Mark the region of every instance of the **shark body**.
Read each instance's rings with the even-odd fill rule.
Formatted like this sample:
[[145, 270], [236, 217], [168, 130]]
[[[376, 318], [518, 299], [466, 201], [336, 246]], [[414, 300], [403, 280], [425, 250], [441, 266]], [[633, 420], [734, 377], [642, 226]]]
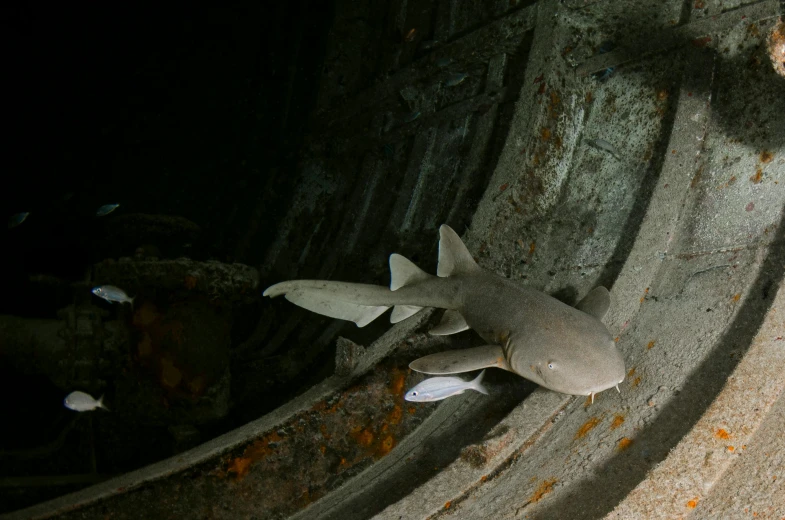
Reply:
[[508, 370], [551, 390], [571, 395], [592, 395], [617, 385], [626, 377], [624, 361], [608, 331], [601, 321], [610, 304], [609, 292], [603, 287], [596, 287], [574, 308], [552, 297], [484, 270], [475, 261], [459, 237], [448, 225], [440, 227], [439, 261], [436, 276], [427, 274], [401, 255], [390, 255], [391, 288], [365, 284], [311, 280], [297, 280], [278, 283], [264, 291], [264, 295], [272, 297], [283, 295], [296, 305], [327, 316], [353, 321], [362, 328], [393, 306], [391, 322], [402, 321], [426, 307], [446, 308], [442, 321], [429, 333], [436, 335], [454, 334], [472, 328], [489, 344], [481, 347], [442, 352], [417, 359], [410, 364], [411, 369], [424, 373], [441, 375], [460, 373], [490, 367]]

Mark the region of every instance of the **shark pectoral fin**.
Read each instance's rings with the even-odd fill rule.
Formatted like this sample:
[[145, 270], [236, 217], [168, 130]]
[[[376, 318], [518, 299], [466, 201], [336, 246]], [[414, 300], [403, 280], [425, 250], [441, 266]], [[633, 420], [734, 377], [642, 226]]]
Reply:
[[576, 306], [577, 309], [593, 316], [601, 320], [607, 312], [610, 306], [610, 295], [608, 289], [602, 286], [598, 286], [589, 292]]
[[433, 335], [448, 335], [467, 330], [470, 328], [461, 314], [455, 310], [446, 310], [439, 324], [428, 332]]
[[395, 305], [390, 317], [390, 323], [397, 323], [412, 316], [424, 308], [422, 307], [413, 306], [407, 305]]
[[490, 367], [495, 367], [510, 371], [512, 370], [507, 363], [502, 347], [497, 345], [489, 345], [473, 348], [441, 352], [420, 358], [410, 363], [408, 367], [418, 372], [429, 374], [451, 374], [467, 372]]
[[437, 276], [442, 277], [447, 277], [456, 273], [466, 273], [478, 271], [480, 268], [474, 260], [471, 254], [455, 231], [447, 225], [440, 226], [440, 236], [437, 271]]
[[363, 327], [385, 312], [390, 306], [367, 306], [334, 299], [327, 297], [320, 291], [303, 289], [299, 289], [286, 293], [285, 298], [296, 305], [316, 313], [331, 317], [355, 322], [358, 327]]

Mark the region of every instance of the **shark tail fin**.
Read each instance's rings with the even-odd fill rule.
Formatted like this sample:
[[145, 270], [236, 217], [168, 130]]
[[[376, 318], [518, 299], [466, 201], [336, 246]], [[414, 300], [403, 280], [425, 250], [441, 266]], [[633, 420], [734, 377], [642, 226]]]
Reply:
[[99, 408], [103, 408], [104, 410], [109, 411], [109, 409], [103, 402], [104, 395], [101, 395], [97, 401], [97, 404]]
[[437, 273], [438, 277], [448, 277], [457, 273], [468, 273], [476, 271], [480, 269], [471, 254], [455, 231], [450, 227], [443, 224], [440, 228], [440, 236]]
[[270, 297], [284, 296], [289, 301], [301, 307], [316, 313], [326, 316], [355, 322], [358, 327], [363, 327], [381, 315], [392, 306], [384, 303], [389, 300], [390, 291], [384, 286], [316, 280], [296, 280], [277, 283], [268, 287], [262, 295]]
[[363, 305], [332, 298], [329, 294], [315, 290], [301, 289], [286, 294], [285, 298], [296, 305], [316, 313], [331, 317], [355, 322], [358, 327], [364, 327], [385, 312], [390, 306], [375, 306]]
[[[390, 255], [389, 262], [391, 275], [390, 290], [395, 291], [402, 287], [432, 278], [432, 276], [423, 271], [412, 262], [403, 256], [395, 253]], [[390, 318], [390, 323], [397, 323], [412, 316], [422, 310], [422, 307], [407, 305], [396, 305], [394, 308]]]
[[482, 380], [485, 374], [485, 370], [481, 370], [483, 371], [471, 382], [471, 388], [485, 395], [490, 395], [486, 388], [482, 384]]

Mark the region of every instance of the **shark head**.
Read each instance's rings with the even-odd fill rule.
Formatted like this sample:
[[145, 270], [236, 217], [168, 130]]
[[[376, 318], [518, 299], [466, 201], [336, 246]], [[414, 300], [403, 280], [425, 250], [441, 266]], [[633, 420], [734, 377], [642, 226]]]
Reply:
[[516, 372], [546, 388], [565, 394], [590, 396], [616, 386], [624, 380], [626, 373], [624, 359], [608, 333], [593, 335], [589, 334], [581, 338], [562, 338], [558, 344], [551, 344], [544, 348], [531, 348], [531, 342], [524, 348], [517, 349], [514, 340], [509, 348], [511, 364]]

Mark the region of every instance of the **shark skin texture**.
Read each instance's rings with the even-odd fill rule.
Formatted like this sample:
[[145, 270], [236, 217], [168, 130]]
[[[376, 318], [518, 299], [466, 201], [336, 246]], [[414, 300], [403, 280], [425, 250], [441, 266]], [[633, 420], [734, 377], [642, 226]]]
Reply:
[[551, 390], [565, 394], [590, 396], [618, 385], [625, 377], [625, 363], [602, 319], [610, 306], [610, 294], [604, 287], [596, 287], [573, 308], [546, 294], [484, 270], [476, 262], [453, 229], [443, 224], [440, 228], [439, 258], [436, 277], [424, 272], [402, 255], [390, 255], [391, 287], [355, 283], [311, 280], [286, 281], [271, 286], [262, 293], [270, 297], [283, 296], [296, 305], [326, 316], [352, 321], [362, 328], [392, 307], [391, 323], [395, 323], [414, 315], [425, 307], [446, 308], [442, 321], [429, 333], [436, 335], [450, 335], [472, 328], [489, 344], [480, 347], [442, 352], [420, 358], [410, 363], [410, 368], [421, 373], [441, 375], [461, 373], [492, 367], [508, 370]]

